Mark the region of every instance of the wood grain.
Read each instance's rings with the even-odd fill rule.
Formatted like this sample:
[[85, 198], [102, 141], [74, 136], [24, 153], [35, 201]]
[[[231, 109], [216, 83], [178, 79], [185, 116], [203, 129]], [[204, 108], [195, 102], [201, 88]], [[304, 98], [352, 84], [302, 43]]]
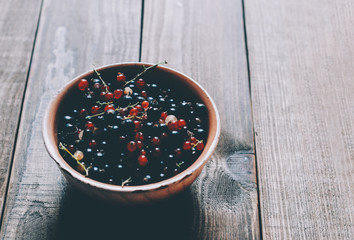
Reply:
[[354, 239], [354, 234], [354, 120], [354, 44], [353, 40], [354, 4], [352, 0], [334, 1], [311, 1], [299, 0], [284, 1], [266, 0], [258, 1], [252, 0], [245, 3], [251, 77], [252, 99], [253, 106], [261, 205], [261, 214], [262, 230], [264, 239]]
[[256, 179], [254, 167], [254, 151], [250, 100], [242, 14], [242, 6], [241, 1], [224, 0], [220, 1], [180, 1], [174, 0], [164, 1], [155, 0], [145, 1], [144, 10], [144, 23], [142, 49], [142, 61], [156, 62], [167, 59], [169, 66], [181, 71], [193, 78], [203, 86], [215, 101], [220, 113], [222, 125], [221, 139], [215, 154], [205, 168], [199, 178], [192, 186], [190, 190], [191, 203], [187, 209], [180, 209], [180, 211], [193, 211], [189, 215], [193, 220], [180, 239], [256, 239], [260, 238], [258, 220], [257, 191]]
[[41, 3], [40, 0], [27, 1], [23, 3], [22, 1], [12, 1], [0, 0], [1, 9], [0, 22], [0, 87], [0, 130], [0, 212], [3, 208], [5, 194], [9, 176], [12, 155], [21, 107], [24, 89], [26, 84], [27, 73], [30, 63], [30, 59], [35, 37], [35, 33], [37, 26]]
[[[69, 233], [59, 227], [66, 224], [59, 221], [62, 215], [70, 215], [74, 218], [75, 211], [66, 212], [72, 203], [64, 200], [71, 197], [74, 191], [70, 190], [58, 169], [47, 153], [42, 142], [41, 132], [42, 118], [48, 103], [57, 91], [67, 82], [78, 74], [91, 69], [93, 63], [98, 66], [115, 62], [126, 61], [137, 61], [139, 57], [141, 6], [141, 0], [132, 1], [128, 0], [124, 1], [71, 1], [67, 0], [61, 1], [44, 0], [38, 35], [27, 87], [14, 160], [13, 170], [11, 176], [6, 208], [0, 238], [5, 239], [55, 239]], [[18, 40], [25, 41], [26, 46], [33, 43], [28, 38], [29, 33], [15, 36], [24, 36]], [[19, 75], [26, 72], [26, 63], [29, 61], [21, 60], [22, 64]], [[15, 97], [19, 90], [10, 93], [10, 84], [7, 96]], [[22, 25], [13, 27], [19, 27], [18, 32], [27, 27]], [[39, 11], [31, 10], [30, 5], [26, 9], [33, 11], [33, 15]], [[19, 111], [15, 111], [13, 118], [16, 119]], [[92, 219], [81, 219], [81, 224]], [[9, 73], [2, 73], [2, 80], [4, 75], [9, 76]], [[1, 105], [2, 111], [7, 109]], [[90, 211], [92, 206], [84, 211]], [[78, 232], [85, 231], [77, 228]], [[13, 73], [12, 79], [17, 71]], [[20, 71], [17, 65], [16, 70]], [[31, 31], [26, 29], [26, 33]]]

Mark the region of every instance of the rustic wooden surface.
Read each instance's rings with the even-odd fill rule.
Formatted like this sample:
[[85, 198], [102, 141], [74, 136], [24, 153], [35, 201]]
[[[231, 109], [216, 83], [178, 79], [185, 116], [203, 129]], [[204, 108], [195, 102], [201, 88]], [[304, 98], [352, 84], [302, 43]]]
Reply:
[[289, 1], [264, 0], [260, 1], [252, 0], [245, 2], [252, 96], [260, 193], [262, 233], [264, 239], [354, 239], [354, 85], [354, 27], [354, 2], [350, 0], [337, 1], [321, 0], [307, 1], [303, 0]]
[[0, 22], [0, 90], [0, 147], [0, 209], [2, 209], [6, 193], [9, 173], [12, 159], [13, 149], [21, 108], [23, 95], [26, 83], [27, 74], [29, 67], [32, 49], [33, 47], [41, 3], [40, 0], [27, 1], [23, 3], [22, 1], [12, 1], [0, 0], [1, 9]]
[[[84, 214], [80, 217], [81, 210], [88, 212], [94, 212], [93, 207], [89, 205], [83, 210], [79, 206], [75, 209], [69, 209], [75, 200], [74, 198], [72, 202], [65, 199], [72, 199], [75, 192], [69, 188], [57, 167], [46, 152], [42, 139], [41, 127], [42, 119], [48, 103], [57, 91], [67, 82], [75, 76], [85, 71], [90, 70], [93, 64], [98, 66], [114, 62], [129, 61], [135, 61], [139, 60], [141, 0], [109, 1], [68, 1], [58, 1], [44, 0], [38, 33], [23, 108], [7, 199], [1, 230], [1, 239], [69, 239], [70, 232], [66, 231], [67, 221], [60, 220], [68, 214], [70, 219], [76, 217], [81, 219], [79, 223], [71, 222], [74, 227], [89, 221], [103, 221], [99, 218], [95, 219], [89, 218]], [[101, 229], [96, 229], [92, 226], [88, 228], [82, 226], [77, 229], [77, 233], [87, 231], [86, 235]], [[86, 199], [82, 197], [81, 202], [87, 204]], [[10, 42], [7, 47], [11, 46]]]
[[[152, 207], [135, 209], [104, 206], [78, 193], [65, 182], [45, 151], [41, 139], [41, 120], [47, 103], [59, 88], [77, 74], [89, 68], [92, 63], [100, 65], [118, 61], [136, 61], [139, 57], [141, 1], [131, 3], [125, 2], [116, 7], [107, 2], [102, 6], [96, 1], [87, 5], [82, 1], [76, 2], [73, 6], [69, 6], [69, 1], [60, 3], [53, 1], [44, 0], [39, 29], [25, 100], [11, 178], [1, 232], [4, 238], [37, 239], [54, 239], [83, 238], [88, 239], [107, 238], [117, 235], [133, 239], [145, 238], [150, 239], [230, 239], [235, 238], [259, 239], [257, 195], [252, 123], [241, 2], [223, 1], [219, 9], [211, 9], [212, 0], [196, 16], [190, 9], [198, 6], [195, 2], [192, 6], [186, 1], [145, 1], [144, 24], [141, 61], [157, 62], [160, 57], [169, 61], [171, 66], [191, 75], [207, 89], [215, 99], [224, 123], [220, 146], [198, 181], [189, 189], [176, 198]], [[184, 35], [183, 24], [197, 24], [204, 21], [200, 26], [200, 36], [193, 33], [198, 28], [191, 28], [185, 37], [171, 45], [171, 24], [178, 28], [177, 34]], [[168, 26], [162, 33], [168, 37], [156, 42], [155, 34], [158, 30], [161, 19]], [[209, 34], [209, 26], [219, 28], [216, 35], [206, 42], [202, 39]], [[188, 50], [189, 55], [180, 55], [181, 45], [192, 43]], [[178, 7], [177, 19], [169, 17]], [[152, 18], [157, 9], [161, 9], [161, 13]], [[224, 46], [220, 49], [212, 50], [214, 45]], [[207, 18], [212, 14], [215, 16], [213, 21]], [[170, 46], [174, 48], [173, 52], [165, 49]], [[218, 81], [225, 81], [221, 89]], [[117, 15], [117, 9], [125, 10]], [[166, 51], [161, 56], [157, 55], [161, 51]], [[226, 25], [230, 20], [234, 24]], [[194, 56], [191, 52], [200, 53]], [[235, 53], [230, 55], [230, 49]], [[141, 231], [136, 231], [137, 225]], [[185, 21], [178, 21], [186, 17]], [[207, 61], [202, 59], [211, 58]]]
[[[129, 239], [354, 239], [353, 175], [354, 145], [353, 117], [354, 111], [354, 41], [354, 4], [349, 0], [333, 1], [277, 0], [245, 1], [244, 10], [242, 1], [222, 0], [217, 2], [210, 0], [147, 0], [101, 1], [97, 0], [57, 1], [52, 0], [10, 1], [0, 0], [2, 11], [0, 18], [0, 97], [0, 128], [0, 207], [4, 204], [2, 211], [0, 239], [108, 239], [121, 237]], [[62, 86], [76, 75], [90, 69], [93, 63], [98, 66], [115, 62], [140, 60], [150, 62], [168, 61], [170, 66], [191, 76], [205, 87], [218, 105], [222, 122], [222, 134], [217, 150], [197, 181], [186, 191], [175, 198], [148, 208], [129, 208], [108, 206], [87, 198], [68, 185], [46, 152], [41, 137], [41, 122], [47, 103]], [[248, 73], [247, 59], [249, 64], [250, 77]]]
[[215, 153], [197, 181], [191, 186], [192, 210], [192, 223], [188, 228], [193, 235], [186, 234], [182, 239], [236, 239], [259, 239], [258, 209], [257, 190], [256, 180], [251, 111], [245, 42], [243, 31], [242, 2], [231, 0], [221, 0], [216, 5], [214, 0], [202, 1], [161, 1], [145, 1], [144, 12], [144, 23], [141, 61], [156, 62], [166, 59], [169, 63], [168, 65], [189, 75], [202, 85], [215, 101], [220, 113], [222, 128], [220, 143]]

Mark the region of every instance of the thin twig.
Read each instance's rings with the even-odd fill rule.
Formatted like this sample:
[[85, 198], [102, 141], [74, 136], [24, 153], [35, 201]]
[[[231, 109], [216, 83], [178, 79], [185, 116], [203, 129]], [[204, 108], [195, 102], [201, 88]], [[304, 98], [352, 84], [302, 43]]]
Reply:
[[85, 165], [78, 160], [64, 145], [64, 144], [60, 142], [59, 145], [59, 149], [63, 150], [69, 154], [77, 163], [79, 165], [83, 168], [86, 174], [84, 175], [87, 176], [88, 176], [88, 171], [90, 168], [91, 167], [87, 168], [86, 169]]
[[107, 93], [108, 91], [108, 86], [104, 80], [102, 79], [101, 75], [95, 68], [94, 64], [92, 64], [93, 69], [96, 74], [103, 84], [105, 87]]
[[123, 180], [121, 186], [123, 187], [127, 184], [131, 182], [132, 182], [132, 180], [130, 176], [129, 178], [124, 181]]
[[143, 66], [144, 68], [144, 70], [138, 74], [132, 79], [126, 82], [123, 86], [124, 87], [130, 83], [130, 82], [134, 81], [141, 76], [147, 71], [158, 66], [159, 65], [163, 64], [167, 64], [167, 63], [166, 59], [164, 62], [161, 62], [146, 68], [147, 67]]

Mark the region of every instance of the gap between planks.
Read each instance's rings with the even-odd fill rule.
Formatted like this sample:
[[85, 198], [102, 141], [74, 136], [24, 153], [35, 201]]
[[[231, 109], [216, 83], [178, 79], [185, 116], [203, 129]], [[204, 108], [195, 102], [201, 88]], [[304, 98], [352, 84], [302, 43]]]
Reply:
[[20, 109], [19, 115], [17, 121], [18, 119], [15, 135], [10, 161], [8, 173], [9, 171], [9, 173], [6, 180], [6, 185], [5, 189], [3, 205], [1, 210], [0, 225], [0, 230], [1, 230], [6, 207], [8, 193], [12, 171], [14, 161], [14, 157], [16, 150], [16, 144], [17, 142], [20, 125], [24, 103], [24, 99], [26, 94], [26, 91], [32, 63], [37, 37], [39, 27], [40, 23], [41, 13], [42, 15], [43, 1], [45, 0], [41, 0], [39, 12], [35, 31], [33, 41], [30, 57], [30, 59], [28, 65], [27, 72], [25, 80], [24, 89], [21, 100]]

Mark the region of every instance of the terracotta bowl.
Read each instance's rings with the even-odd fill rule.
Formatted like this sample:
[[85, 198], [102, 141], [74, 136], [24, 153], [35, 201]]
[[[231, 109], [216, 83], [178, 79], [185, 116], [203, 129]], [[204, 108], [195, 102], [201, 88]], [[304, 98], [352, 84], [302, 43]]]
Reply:
[[[46, 148], [50, 156], [54, 160], [69, 183], [83, 192], [95, 198], [103, 200], [110, 203], [129, 204], [135, 204], [150, 203], [170, 197], [180, 192], [184, 189], [191, 185], [194, 180], [198, 177], [207, 161], [211, 156], [217, 145], [220, 133], [220, 121], [217, 109], [213, 101], [207, 92], [197, 83], [189, 77], [179, 72], [164, 66], [159, 66], [145, 73], [143, 77], [153, 79], [159, 84], [164, 84], [179, 91], [183, 94], [188, 95], [205, 104], [208, 110], [209, 130], [206, 144], [202, 153], [196, 161], [188, 168], [175, 176], [163, 181], [151, 184], [138, 186], [122, 186], [106, 184], [86, 177], [75, 170], [64, 160], [58, 150], [57, 129], [58, 119], [63, 116], [63, 110], [72, 100], [71, 96], [76, 88], [78, 83], [82, 78], [89, 79], [94, 76], [94, 72], [90, 71], [76, 77], [63, 88], [54, 98], [49, 105], [44, 118], [43, 127], [43, 137]], [[145, 68], [153, 64], [145, 63], [122, 63], [104, 66], [96, 69], [104, 76], [115, 76], [118, 71], [134, 76]]]

